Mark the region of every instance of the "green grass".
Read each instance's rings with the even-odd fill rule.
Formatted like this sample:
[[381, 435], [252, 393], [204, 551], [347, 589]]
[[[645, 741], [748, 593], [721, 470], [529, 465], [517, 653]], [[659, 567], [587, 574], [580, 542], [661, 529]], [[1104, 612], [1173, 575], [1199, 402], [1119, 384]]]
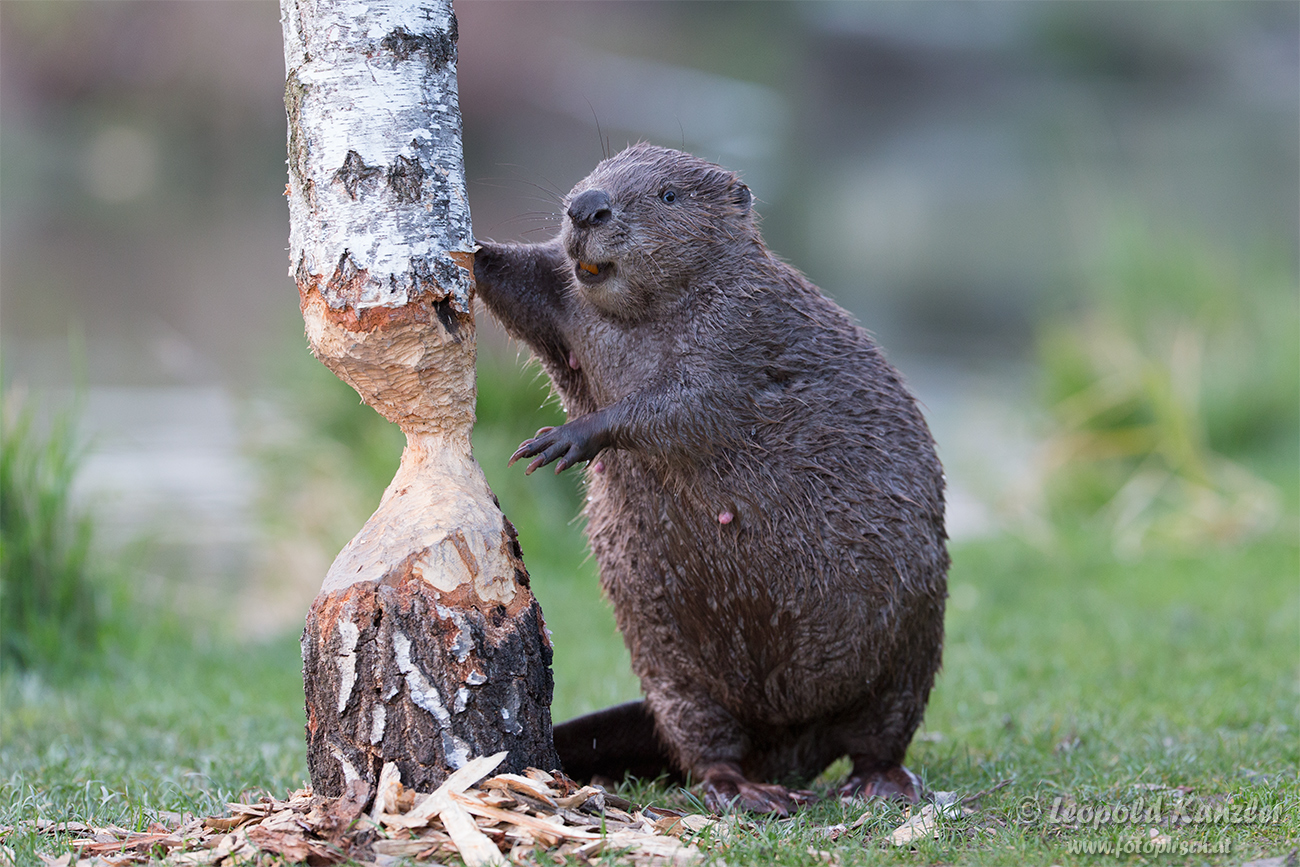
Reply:
[[[52, 687], [35, 675], [0, 675], [0, 826], [41, 818], [144, 829], [157, 811], [191, 812], [197, 815], [219, 814], [243, 792], [261, 789], [282, 794], [305, 778], [301, 665], [296, 637], [253, 648], [222, 646], [205, 650], [177, 642], [133, 663], [102, 669], [67, 686]], [[5, 839], [20, 864], [36, 863], [35, 852], [61, 852], [58, 842], [21, 830]]]
[[[1281, 854], [1294, 846], [1300, 823], [1300, 792], [1295, 778], [1300, 749], [1297, 709], [1300, 572], [1294, 533], [1231, 549], [1204, 551], [1195, 556], [1152, 555], [1139, 562], [1118, 563], [1095, 538], [1077, 538], [1051, 556], [1005, 540], [965, 546], [955, 552], [945, 667], [928, 712], [926, 728], [943, 739], [914, 744], [910, 757], [934, 788], [973, 792], [1008, 778], [1014, 782], [985, 803], [966, 826], [1013, 819], [1023, 798], [1046, 804], [1057, 796], [1102, 804], [1130, 803], [1147, 785], [1186, 786], [1199, 798], [1226, 795], [1284, 805], [1285, 823], [1262, 828], [1216, 827], [1205, 833], [1227, 833], [1236, 843], [1230, 863], [1261, 852]], [[980, 861], [999, 860], [1002, 846], [1015, 846], [1034, 862], [1069, 861], [1060, 850], [1069, 839], [1089, 836], [1056, 827], [1027, 827], [1017, 834], [1008, 827], [986, 843], [959, 842], [935, 848], [937, 858]], [[1193, 829], [1173, 837], [1199, 840], [1205, 835]]]
[[159, 641], [173, 641], [179, 627], [177, 618], [158, 599], [146, 599], [132, 587], [147, 559], [143, 543], [127, 544], [110, 559], [94, 546], [94, 517], [74, 495], [74, 483], [87, 447], [78, 435], [78, 405], [50, 412], [23, 389], [4, 382], [0, 410], [0, 671], [28, 672], [47, 681], [61, 684], [128, 657], [149, 653]]
[[108, 599], [92, 574], [90, 551], [92, 524], [73, 504], [71, 493], [82, 450], [75, 441], [74, 413], [58, 415], [43, 431], [35, 410], [22, 391], [5, 387], [0, 412], [0, 666], [42, 670], [48, 674], [64, 674], [82, 664], [99, 646], [105, 618], [103, 608]]
[[[1188, 557], [1155, 554], [1135, 563], [1118, 563], [1103, 542], [1080, 536], [1050, 555], [1007, 538], [955, 547], [945, 664], [909, 763], [933, 789], [970, 794], [1011, 781], [974, 804], [975, 814], [945, 821], [941, 837], [909, 851], [882, 842], [904, 818], [899, 807], [875, 804], [867, 822], [832, 841], [824, 829], [858, 819], [865, 806], [822, 802], [790, 821], [749, 823], [725, 852], [727, 864], [816, 864], [809, 848], [832, 852], [843, 863], [1143, 863], [1141, 854], [1106, 859], [1069, 853], [1071, 842], [1111, 839], [1120, 828], [1082, 829], [1017, 819], [1027, 799], [1048, 810], [1056, 797], [1082, 805], [1125, 804], [1160, 792], [1143, 786], [1187, 787], [1192, 803], [1231, 796], [1244, 804], [1281, 805], [1279, 825], [1211, 824], [1165, 831], [1174, 842], [1229, 840], [1231, 855], [1207, 857], [1214, 864], [1291, 852], [1300, 836], [1297, 651], [1300, 646], [1300, 549], [1291, 533]], [[212, 814], [245, 790], [289, 791], [305, 779], [300, 665], [295, 639], [249, 648], [176, 649], [60, 688], [12, 673], [0, 679], [0, 826], [35, 818], [140, 826], [157, 809]], [[590, 566], [580, 566], [581, 548], [565, 541], [576, 561], [559, 568], [549, 556], [530, 559], [535, 585], [556, 638], [557, 718], [627, 696], [636, 689]], [[20, 831], [5, 840], [25, 864], [38, 852], [57, 852], [58, 843]], [[691, 806], [682, 791], [632, 785], [633, 795], [670, 805]], [[524, 537], [525, 552], [549, 550], [543, 539]], [[1160, 863], [1202, 863], [1201, 857], [1160, 857]], [[1143, 826], [1125, 826], [1124, 834], [1147, 833]]]

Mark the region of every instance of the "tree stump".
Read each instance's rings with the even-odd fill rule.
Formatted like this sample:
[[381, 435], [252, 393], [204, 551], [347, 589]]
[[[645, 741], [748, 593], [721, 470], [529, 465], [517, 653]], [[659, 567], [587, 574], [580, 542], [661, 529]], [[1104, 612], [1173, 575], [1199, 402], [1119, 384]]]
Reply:
[[465, 191], [456, 77], [456, 22], [449, 2], [344, 4], [331, 0], [282, 0], [287, 73], [291, 274], [296, 279], [309, 343], [315, 356], [407, 435], [401, 465], [374, 515], [338, 556], [311, 608], [302, 641], [307, 715], [308, 761], [313, 789], [324, 796], [357, 795], [359, 782], [373, 791], [384, 763], [396, 763], [404, 784], [428, 792], [473, 757], [508, 750], [503, 770], [556, 766], [549, 707], [552, 695], [551, 647], [514, 534], [472, 456], [470, 442], [474, 413], [473, 240]]

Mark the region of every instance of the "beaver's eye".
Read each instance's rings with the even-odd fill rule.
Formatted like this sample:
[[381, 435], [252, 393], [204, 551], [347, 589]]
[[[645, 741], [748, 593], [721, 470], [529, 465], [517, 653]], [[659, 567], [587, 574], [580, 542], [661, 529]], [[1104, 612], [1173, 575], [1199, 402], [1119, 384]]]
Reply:
[[664, 203], [671, 204], [677, 199], [677, 192], [671, 189], [667, 189], [660, 194], [660, 198]]

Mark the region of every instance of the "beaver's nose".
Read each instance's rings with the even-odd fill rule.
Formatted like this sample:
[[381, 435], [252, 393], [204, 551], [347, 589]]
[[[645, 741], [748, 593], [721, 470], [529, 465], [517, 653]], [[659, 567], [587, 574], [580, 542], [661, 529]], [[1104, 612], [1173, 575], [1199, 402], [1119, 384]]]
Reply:
[[612, 217], [609, 198], [605, 192], [597, 189], [585, 191], [574, 198], [570, 204], [567, 212], [569, 217], [578, 228], [593, 228], [607, 223]]

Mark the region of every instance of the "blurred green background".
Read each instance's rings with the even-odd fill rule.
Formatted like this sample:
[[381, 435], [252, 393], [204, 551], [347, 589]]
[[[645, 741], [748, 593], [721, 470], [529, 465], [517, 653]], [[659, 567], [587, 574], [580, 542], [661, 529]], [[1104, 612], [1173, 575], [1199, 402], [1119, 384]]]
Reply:
[[[687, 149], [739, 171], [755, 192], [767, 242], [872, 329], [926, 406], [948, 474], [955, 562], [949, 652], [930, 718], [950, 739], [918, 742], [921, 759], [951, 777], [997, 771], [1007, 696], [1017, 696], [1025, 750], [1046, 749], [1079, 727], [1134, 726], [1174, 778], [1182, 765], [1152, 732], [1202, 747], [1189, 721], [1213, 702], [1197, 683], [1238, 695], [1214, 717], [1264, 740], [1203, 749], [1224, 775], [1262, 755], [1294, 766], [1297, 562], [1300, 485], [1300, 6], [1291, 2], [469, 3], [459, 5], [461, 99], [474, 230], [480, 238], [540, 240], [556, 229], [558, 199], [600, 159], [603, 147], [643, 139]], [[293, 638], [334, 554], [362, 524], [395, 469], [401, 437], [308, 355], [285, 252], [283, 66], [277, 5], [263, 2], [32, 2], [0, 2], [0, 325], [5, 421], [0, 477], [0, 628], [7, 809], [29, 816], [53, 804], [214, 805], [246, 785], [289, 785], [302, 770]], [[557, 720], [638, 694], [581, 534], [579, 480], [504, 467], [518, 441], [561, 417], [537, 368], [482, 315], [476, 454], [520, 538], [556, 646]], [[1076, 662], [1099, 646], [1132, 709], [1109, 716]], [[240, 726], [255, 716], [274, 731], [250, 738]], [[153, 761], [143, 795], [124, 783]], [[106, 778], [102, 799], [86, 780]]]

